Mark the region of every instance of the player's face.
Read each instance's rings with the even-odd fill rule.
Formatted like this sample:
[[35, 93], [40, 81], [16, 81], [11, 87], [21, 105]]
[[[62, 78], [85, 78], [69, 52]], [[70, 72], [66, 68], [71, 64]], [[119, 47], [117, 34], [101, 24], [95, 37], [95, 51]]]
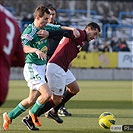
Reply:
[[55, 10], [50, 10], [49, 8], [50, 16], [48, 20], [48, 23], [54, 23], [56, 17], [56, 13]]
[[88, 31], [87, 34], [87, 40], [90, 41], [94, 39], [95, 39], [99, 32], [96, 28], [96, 30], [92, 30], [92, 29]]
[[48, 22], [48, 20], [50, 16], [50, 14], [44, 13], [44, 16], [42, 17], [38, 17], [38, 28], [42, 28], [45, 27]]

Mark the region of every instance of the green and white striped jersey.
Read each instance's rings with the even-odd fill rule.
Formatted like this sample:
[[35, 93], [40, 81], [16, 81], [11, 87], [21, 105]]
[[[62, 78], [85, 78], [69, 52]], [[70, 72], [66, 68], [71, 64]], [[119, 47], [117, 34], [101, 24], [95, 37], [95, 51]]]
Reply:
[[[23, 32], [21, 37], [22, 41], [22, 45], [24, 46], [25, 45], [35, 48], [39, 49], [40, 50], [46, 54], [47, 54], [47, 49], [48, 49], [47, 47], [48, 43], [48, 39], [41, 40], [41, 36], [40, 38], [36, 33], [40, 30], [44, 30], [43, 29], [48, 31], [53, 30], [61, 30], [61, 26], [59, 25], [48, 24], [43, 28], [39, 29], [41, 28], [36, 28], [33, 23], [31, 24], [29, 24], [25, 30]], [[28, 63], [33, 63], [37, 65], [42, 65], [46, 64], [46, 60], [38, 59], [38, 57], [36, 53], [29, 53], [25, 54], [25, 62]]]

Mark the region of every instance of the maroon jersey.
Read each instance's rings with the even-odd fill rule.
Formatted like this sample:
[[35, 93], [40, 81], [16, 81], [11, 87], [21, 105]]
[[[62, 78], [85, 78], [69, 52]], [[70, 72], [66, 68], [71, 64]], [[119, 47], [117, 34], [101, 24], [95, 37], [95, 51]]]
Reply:
[[2, 103], [4, 102], [7, 95], [8, 89], [8, 83], [10, 71], [10, 66], [18, 66], [23, 67], [25, 59], [23, 50], [21, 42], [21, 35], [20, 30], [18, 25], [13, 18], [12, 14], [2, 6], [0, 4], [0, 102]]
[[87, 40], [86, 39], [86, 33], [83, 29], [83, 31], [78, 29], [80, 33], [80, 37], [76, 39], [72, 38], [71, 39], [69, 38], [63, 37], [63, 38], [60, 42], [54, 53], [48, 62], [50, 63], [54, 63], [58, 65], [64, 69], [64, 71], [67, 71], [68, 69], [68, 67], [71, 61], [76, 57], [77, 57], [77, 55], [80, 51], [83, 45], [83, 41]]

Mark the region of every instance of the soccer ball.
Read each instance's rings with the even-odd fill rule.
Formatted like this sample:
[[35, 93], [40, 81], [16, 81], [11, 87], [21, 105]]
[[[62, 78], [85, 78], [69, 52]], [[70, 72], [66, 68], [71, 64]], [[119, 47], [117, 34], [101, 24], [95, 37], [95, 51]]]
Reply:
[[104, 112], [99, 116], [99, 120], [98, 121], [100, 126], [105, 129], [110, 129], [111, 125], [115, 125], [115, 120], [116, 122], [114, 115], [110, 112]]

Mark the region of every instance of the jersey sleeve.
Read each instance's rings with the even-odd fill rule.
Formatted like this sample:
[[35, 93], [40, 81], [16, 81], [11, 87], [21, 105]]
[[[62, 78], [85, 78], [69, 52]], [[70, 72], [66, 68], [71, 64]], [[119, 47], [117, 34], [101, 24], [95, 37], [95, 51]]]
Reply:
[[61, 30], [61, 26], [60, 25], [48, 24], [47, 24], [44, 29], [48, 31], [55, 30], [53, 31], [60, 30]]
[[[21, 36], [22, 45], [25, 46], [23, 45], [31, 46], [31, 42], [33, 38], [32, 28], [31, 30], [32, 25], [30, 23], [28, 26], [23, 32]], [[34, 34], [35, 34], [35, 33], [34, 32]]]
[[21, 37], [23, 47], [24, 45], [31, 46], [31, 40], [28, 34], [23, 35]]
[[56, 31], [49, 31], [49, 37], [47, 38], [51, 38], [49, 39], [61, 36], [62, 38], [62, 36], [70, 38], [73, 38], [73, 34], [71, 30], [60, 30]]

